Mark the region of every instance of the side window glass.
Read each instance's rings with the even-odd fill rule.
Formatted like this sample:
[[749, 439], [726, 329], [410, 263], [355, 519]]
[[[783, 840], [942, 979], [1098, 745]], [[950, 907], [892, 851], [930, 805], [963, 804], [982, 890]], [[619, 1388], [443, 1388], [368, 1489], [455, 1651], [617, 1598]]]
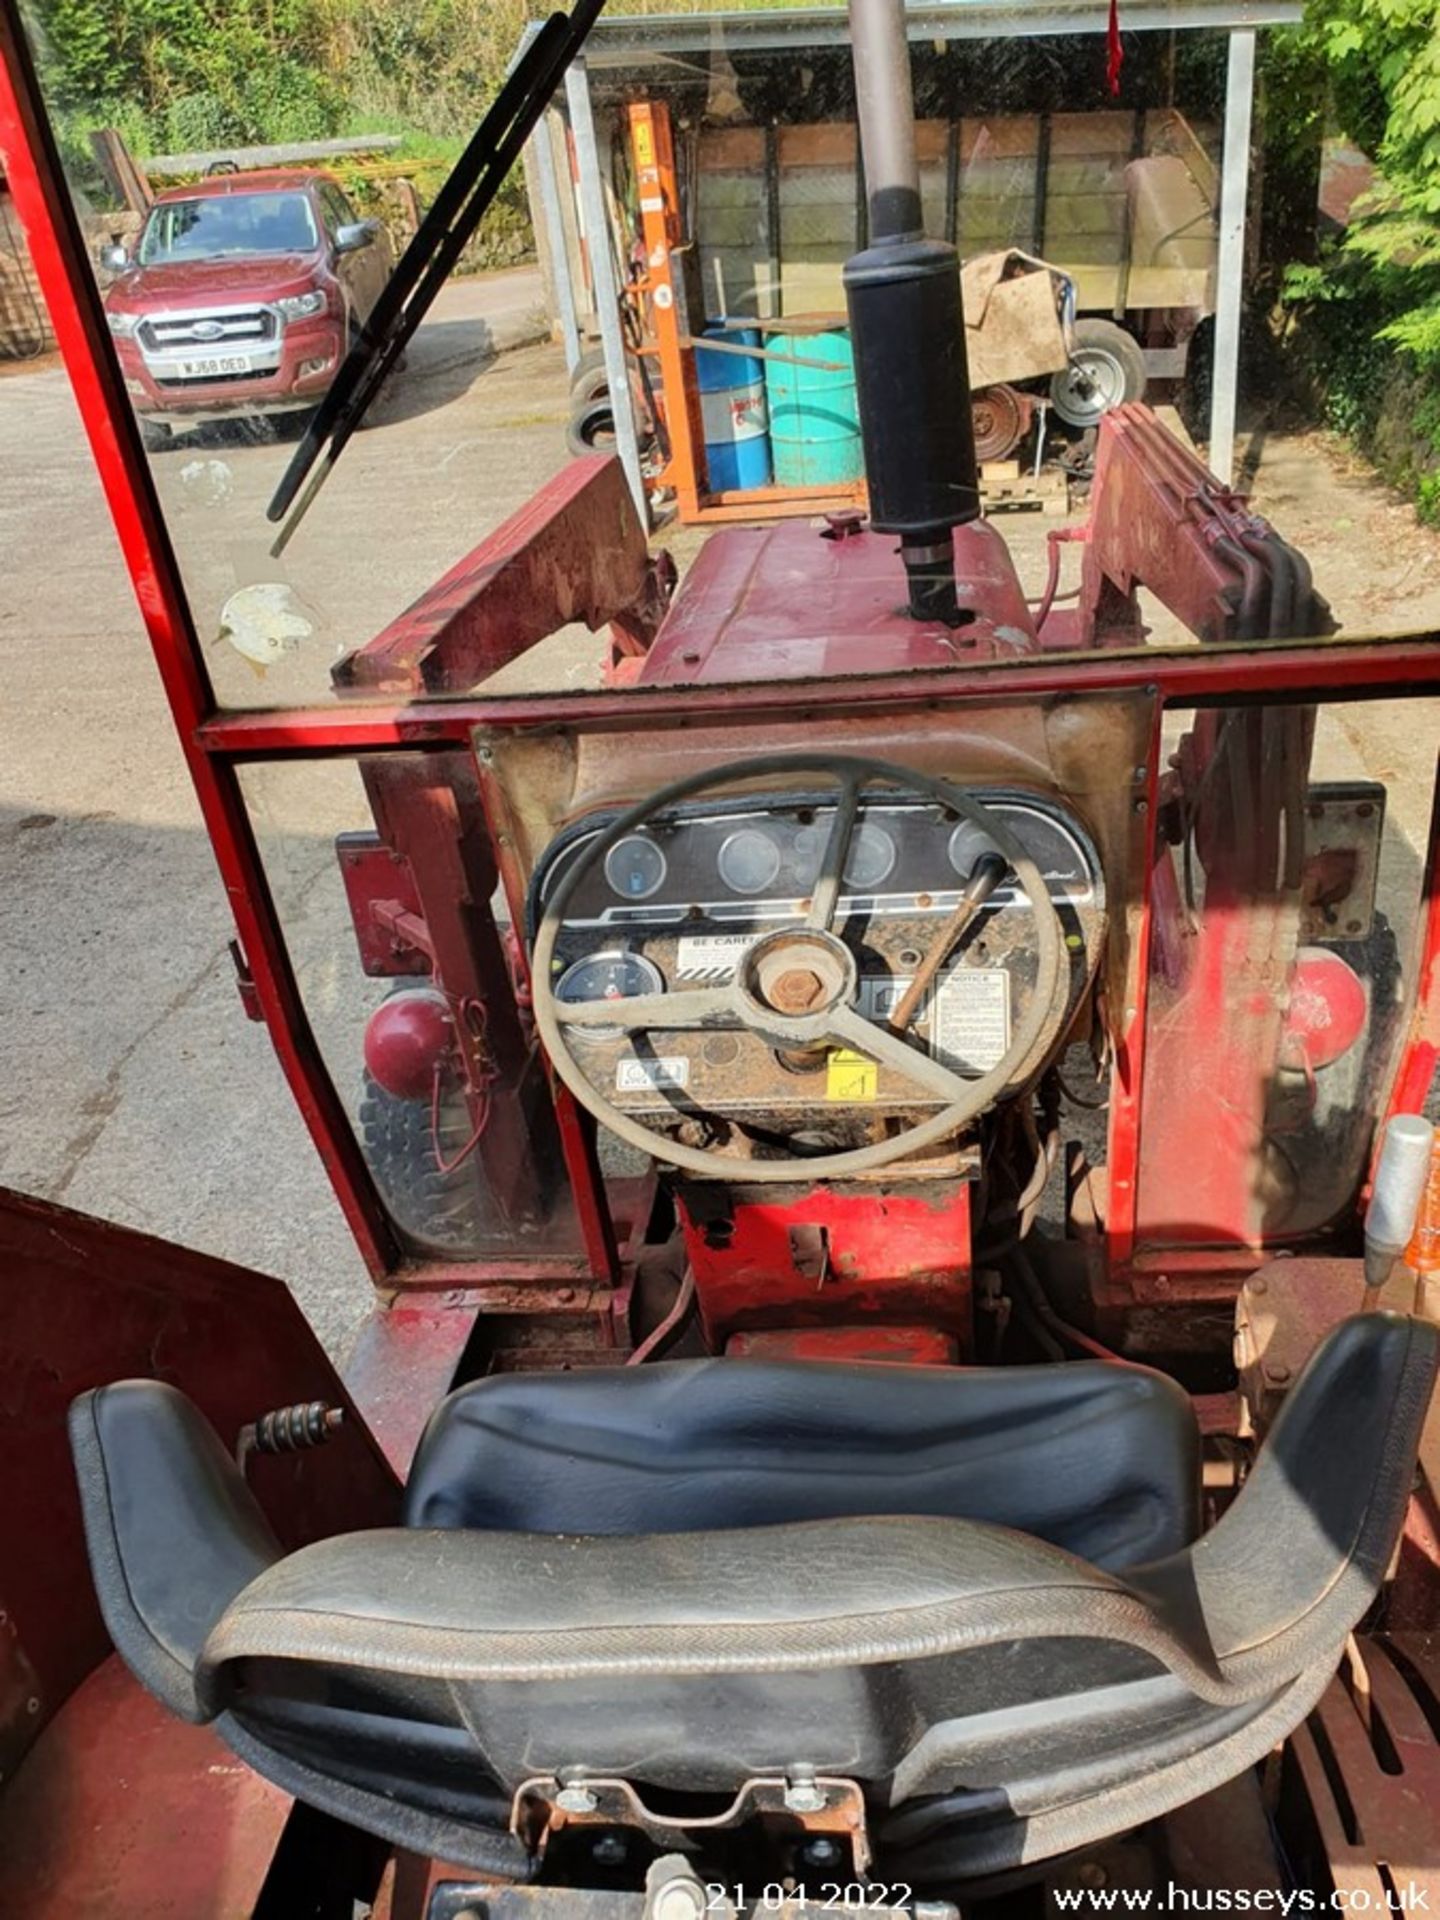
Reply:
[[321, 187], [321, 197], [324, 208], [327, 227], [332, 235], [341, 226], [354, 223], [358, 217], [345, 195], [336, 187], [327, 184]]

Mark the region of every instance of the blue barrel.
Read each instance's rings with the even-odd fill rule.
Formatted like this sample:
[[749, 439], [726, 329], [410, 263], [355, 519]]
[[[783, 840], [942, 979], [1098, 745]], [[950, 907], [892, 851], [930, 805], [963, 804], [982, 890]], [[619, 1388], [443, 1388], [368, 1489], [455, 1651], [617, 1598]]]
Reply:
[[[851, 342], [846, 332], [833, 331], [815, 334], [774, 333], [768, 336], [766, 346], [773, 357], [765, 361], [775, 481], [782, 486], [845, 486], [861, 479], [864, 467]], [[800, 361], [829, 363], [829, 371]]]
[[[771, 484], [772, 469], [765, 389], [765, 362], [760, 358], [696, 348], [695, 357], [698, 387], [700, 394], [709, 492], [749, 491]], [[707, 328], [707, 336], [724, 339], [729, 345], [757, 348], [762, 344], [759, 329], [729, 329], [718, 325]]]

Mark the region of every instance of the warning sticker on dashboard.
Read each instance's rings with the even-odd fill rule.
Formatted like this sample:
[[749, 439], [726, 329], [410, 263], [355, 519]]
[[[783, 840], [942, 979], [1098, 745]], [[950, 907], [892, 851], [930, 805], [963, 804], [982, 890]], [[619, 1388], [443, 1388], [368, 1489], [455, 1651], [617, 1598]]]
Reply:
[[848, 1050], [835, 1050], [828, 1055], [826, 1096], [829, 1101], [870, 1101], [876, 1098], [878, 1090], [878, 1068], [876, 1063], [862, 1054]]
[[619, 1061], [616, 1070], [616, 1088], [618, 1092], [639, 1092], [684, 1087], [688, 1084], [690, 1063], [686, 1056], [632, 1058]]
[[676, 970], [677, 978], [723, 980], [732, 975], [740, 957], [761, 937], [762, 929], [731, 934], [682, 936], [677, 943]]

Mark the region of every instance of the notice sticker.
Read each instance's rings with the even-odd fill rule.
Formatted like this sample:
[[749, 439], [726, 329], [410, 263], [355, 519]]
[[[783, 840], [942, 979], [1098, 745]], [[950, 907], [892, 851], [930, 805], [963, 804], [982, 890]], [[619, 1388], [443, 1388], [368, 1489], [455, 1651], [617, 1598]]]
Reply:
[[691, 1062], [684, 1056], [631, 1058], [619, 1062], [616, 1071], [616, 1088], [618, 1092], [629, 1093], [684, 1088], [688, 1083]]
[[947, 979], [939, 994], [937, 1031], [932, 1035], [932, 1046], [946, 1065], [983, 1075], [1001, 1062], [1010, 1042], [1010, 975], [1005, 968], [989, 969], [959, 969]]
[[[936, 995], [928, 994], [913, 1024], [944, 1063], [960, 1071], [983, 1074], [999, 1063], [1009, 1046], [1011, 1029], [1010, 978], [1006, 968], [955, 968], [942, 982], [938, 998], [938, 1032], [934, 1030], [936, 1022]], [[860, 1012], [876, 1023], [887, 1021], [910, 982], [910, 976], [861, 979]]]

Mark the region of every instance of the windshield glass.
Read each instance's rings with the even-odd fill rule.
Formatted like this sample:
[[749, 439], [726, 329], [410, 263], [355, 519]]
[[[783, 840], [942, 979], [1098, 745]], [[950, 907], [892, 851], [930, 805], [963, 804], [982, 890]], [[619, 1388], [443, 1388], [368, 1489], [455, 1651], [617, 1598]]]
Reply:
[[[926, 388], [886, 423], [902, 476], [931, 436], [973, 437], [960, 523], [928, 546], [955, 554], [959, 625], [911, 620], [898, 539], [867, 485], [863, 370], [845, 265], [873, 239], [847, 15], [838, 5], [608, 8], [567, 77], [546, 76], [544, 109], [492, 207], [465, 241], [393, 371], [296, 526], [275, 497], [354, 342], [364, 337], [405, 254], [545, 14], [538, 0], [433, 11], [398, 39], [379, 0], [344, 9], [293, 0], [264, 29], [172, 46], [163, 76], [117, 24], [100, 58], [63, 9], [33, 10], [35, 48], [102, 294], [113, 286], [119, 245], [146, 266], [248, 254], [263, 264], [234, 283], [177, 273], [144, 306], [119, 289], [108, 329], [194, 610], [204, 668], [220, 705], [236, 709], [661, 687], [1005, 666], [1050, 673], [1054, 656], [1440, 629], [1440, 297], [1434, 249], [1414, 241], [1440, 187], [1440, 165], [1398, 79], [1424, 35], [1358, 0], [1333, 31], [1300, 0], [1119, 8], [1119, 41], [1030, 0], [911, 9], [910, 69], [919, 209], [927, 239], [958, 263], [965, 303], [897, 358], [907, 378], [965, 347], [966, 385]], [[324, 250], [306, 290], [265, 279], [264, 256]], [[311, 192], [246, 187], [279, 167], [317, 170]], [[576, 458], [614, 456], [609, 478], [577, 483]]]
[[223, 194], [166, 202], [154, 208], [146, 224], [138, 252], [140, 264], [150, 266], [234, 256], [259, 255], [311, 251], [317, 244], [315, 223], [307, 196], [299, 192]]

